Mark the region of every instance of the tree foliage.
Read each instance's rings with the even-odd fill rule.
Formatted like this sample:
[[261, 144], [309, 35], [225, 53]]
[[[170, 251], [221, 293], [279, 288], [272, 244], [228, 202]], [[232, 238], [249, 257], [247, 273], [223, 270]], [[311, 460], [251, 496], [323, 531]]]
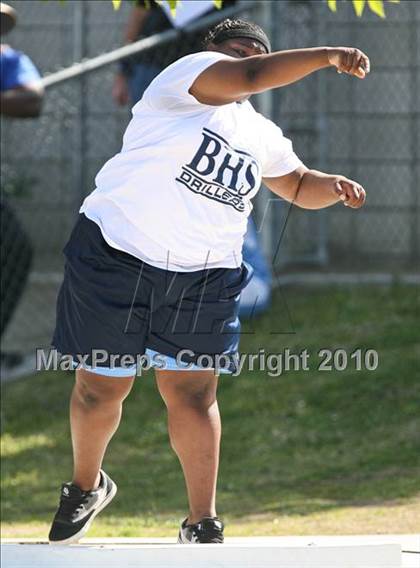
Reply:
[[[174, 16], [176, 13], [176, 9], [181, 0], [166, 0], [167, 4], [169, 5], [170, 9]], [[112, 0], [112, 4], [113, 4], [115, 10], [117, 10], [121, 7], [122, 0]], [[216, 8], [220, 9], [222, 7], [223, 1], [224, 0], [213, 0], [216, 7]], [[150, 4], [150, 0], [146, 0], [145, 4], [147, 8], [147, 4]], [[159, 4], [163, 4], [163, 0], [156, 0]], [[137, 0], [130, 0], [131, 2], [135, 2]]]
[[[355, 12], [359, 18], [361, 17], [367, 4], [370, 10], [381, 18], [385, 18], [384, 0], [352, 0]], [[338, 11], [337, 10], [337, 0], [327, 0], [329, 8], [334, 12]], [[388, 0], [389, 2], [394, 3], [399, 3], [401, 0]]]
[[[351, 0], [356, 14], [361, 17], [367, 4], [370, 10], [381, 18], [385, 18], [384, 0]], [[165, 0], [168, 4], [173, 14], [175, 15], [177, 6], [182, 0]], [[329, 7], [333, 12], [337, 12], [337, 0], [326, 0]], [[121, 7], [122, 0], [111, 0], [115, 10], [117, 10]], [[222, 6], [223, 0], [213, 0], [215, 5], [219, 10]], [[401, 0], [386, 0], [392, 3], [399, 3]], [[164, 0], [157, 0], [156, 1], [161, 4]], [[151, 1], [146, 0], [146, 7]], [[130, 0], [131, 2], [135, 2], [135, 0]]]

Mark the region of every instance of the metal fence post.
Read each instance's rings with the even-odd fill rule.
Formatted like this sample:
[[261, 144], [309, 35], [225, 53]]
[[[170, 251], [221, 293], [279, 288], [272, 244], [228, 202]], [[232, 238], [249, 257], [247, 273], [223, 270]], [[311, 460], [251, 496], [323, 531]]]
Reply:
[[[258, 231], [261, 231], [261, 241], [266, 258], [272, 261], [273, 247], [273, 212], [270, 203], [272, 197], [268, 189], [263, 186], [257, 196], [257, 200], [259, 215], [257, 226]], [[256, 14], [256, 21], [266, 32], [270, 39], [274, 42], [272, 23], [274, 19], [275, 3], [265, 0], [259, 2], [259, 10]], [[273, 114], [273, 97], [272, 90], [261, 93], [258, 97], [258, 106], [260, 111], [267, 117], [272, 118]]]
[[[416, 175], [420, 173], [419, 158], [419, 147], [420, 143], [419, 124], [418, 118], [419, 114], [416, 108], [419, 96], [417, 86], [419, 83], [418, 77], [419, 71], [419, 59], [413, 61], [411, 69], [411, 84], [410, 103], [412, 116], [411, 125], [411, 144], [412, 152], [411, 156], [412, 168], [411, 186], [412, 196], [413, 213], [411, 217], [411, 260], [418, 261], [420, 254], [420, 180]], [[417, 29], [420, 24], [418, 13], [414, 2], [411, 7], [412, 15], [410, 29], [410, 34], [411, 54], [419, 53], [420, 47], [418, 42]]]
[[[85, 179], [86, 137], [86, 108], [85, 83], [86, 85], [85, 75], [81, 75], [78, 79], [75, 98], [77, 102], [73, 117], [73, 143], [71, 159], [72, 167], [72, 182], [75, 213], [77, 213], [81, 203], [85, 196], [86, 187], [84, 187]], [[82, 61], [85, 55], [85, 34], [87, 10], [87, 3], [81, 1], [73, 2], [73, 61]]]
[[[322, 73], [317, 73], [317, 87], [316, 124], [318, 142], [317, 157], [318, 167], [320, 171], [326, 171], [327, 167], [327, 145], [328, 127], [326, 101], [327, 101], [327, 79], [326, 75]], [[328, 251], [327, 247], [328, 233], [327, 222], [328, 224], [328, 215], [326, 210], [321, 210], [317, 212], [317, 236], [316, 259], [317, 263], [325, 266], [328, 262]], [[317, 45], [324, 45], [326, 34], [325, 16], [319, 12], [326, 8], [322, 5], [317, 4], [313, 13], [316, 18], [316, 25]]]

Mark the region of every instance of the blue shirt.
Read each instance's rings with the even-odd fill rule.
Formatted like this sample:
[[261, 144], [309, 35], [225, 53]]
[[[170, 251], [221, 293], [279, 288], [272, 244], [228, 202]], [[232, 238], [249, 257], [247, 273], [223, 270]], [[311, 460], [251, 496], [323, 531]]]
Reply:
[[0, 91], [4, 91], [24, 86], [40, 79], [40, 75], [34, 64], [27, 55], [8, 46], [7, 46], [0, 52]]

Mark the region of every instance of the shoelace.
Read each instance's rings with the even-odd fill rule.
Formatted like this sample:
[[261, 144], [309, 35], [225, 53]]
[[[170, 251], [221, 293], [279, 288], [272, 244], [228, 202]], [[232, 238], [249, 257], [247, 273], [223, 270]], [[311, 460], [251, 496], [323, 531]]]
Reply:
[[199, 541], [201, 543], [223, 543], [223, 531], [214, 525], [207, 526], [204, 529], [202, 523], [198, 523], [193, 529], [193, 533]]
[[78, 514], [84, 507], [84, 506], [88, 501], [88, 494], [85, 494], [82, 498], [76, 497], [73, 498], [69, 497], [62, 498], [60, 501], [60, 507], [59, 505], [58, 515], [66, 518], [70, 517], [72, 518]]

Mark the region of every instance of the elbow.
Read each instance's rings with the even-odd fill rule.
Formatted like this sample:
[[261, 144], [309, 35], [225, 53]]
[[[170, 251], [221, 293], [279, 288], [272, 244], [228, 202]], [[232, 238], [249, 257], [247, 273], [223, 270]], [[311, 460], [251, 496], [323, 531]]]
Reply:
[[27, 92], [27, 102], [26, 109], [28, 118], [36, 118], [41, 115], [45, 91], [42, 85], [36, 84], [31, 86], [31, 87]]
[[298, 199], [294, 201], [294, 205], [295, 205], [301, 209], [311, 209], [310, 205], [309, 207], [303, 200], [301, 200]]
[[26, 104], [26, 108], [22, 109], [19, 111], [13, 114], [13, 116], [15, 116], [19, 118], [36, 118], [40, 117], [42, 111], [42, 107], [41, 103], [38, 102], [34, 103]]
[[44, 101], [45, 90], [41, 85], [37, 90], [34, 97], [33, 104], [34, 102], [34, 107], [35, 117], [39, 117], [41, 115]]
[[28, 107], [24, 116], [22, 117], [31, 118], [36, 118], [40, 117], [42, 109], [42, 108], [41, 104], [37, 103], [36, 103], [29, 106]]
[[263, 87], [261, 79], [262, 71], [262, 63], [261, 59], [265, 56], [258, 56], [254, 57], [249, 57], [247, 63], [245, 71], [245, 78], [246, 90], [251, 94], [257, 94], [267, 89]]
[[320, 191], [316, 184], [314, 183], [314, 179], [312, 174], [312, 170], [308, 170], [307, 168], [301, 168], [300, 170], [301, 176], [297, 188], [294, 201], [295, 205], [302, 209], [309, 210], [316, 210], [323, 209], [332, 205], [336, 202], [336, 199], [332, 200], [331, 201], [330, 196], [326, 196], [324, 191]]
[[42, 111], [43, 101], [43, 96], [40, 94], [34, 94], [32, 98], [28, 102], [26, 106], [26, 111], [25, 116], [28, 118], [37, 118], [41, 115]]
[[338, 201], [332, 201], [314, 197], [310, 196], [305, 197], [301, 199], [296, 199], [294, 203], [301, 209], [310, 210], [319, 210], [324, 209], [330, 207]]
[[43, 103], [43, 97], [44, 91], [39, 89], [33, 90], [27, 92], [19, 105], [15, 115], [21, 118], [37, 118], [41, 115]]
[[300, 208], [306, 210], [317, 210], [322, 209], [326, 206], [315, 205], [311, 203], [297, 202], [294, 203]]
[[42, 99], [38, 99], [40, 100], [34, 102], [33, 108], [33, 112], [32, 117], [35, 118], [39, 117], [41, 115], [42, 111]]
[[318, 204], [311, 199], [309, 197], [309, 199], [304, 195], [295, 198], [294, 203], [295, 205], [301, 209], [308, 210], [316, 210], [320, 208], [321, 208]]

